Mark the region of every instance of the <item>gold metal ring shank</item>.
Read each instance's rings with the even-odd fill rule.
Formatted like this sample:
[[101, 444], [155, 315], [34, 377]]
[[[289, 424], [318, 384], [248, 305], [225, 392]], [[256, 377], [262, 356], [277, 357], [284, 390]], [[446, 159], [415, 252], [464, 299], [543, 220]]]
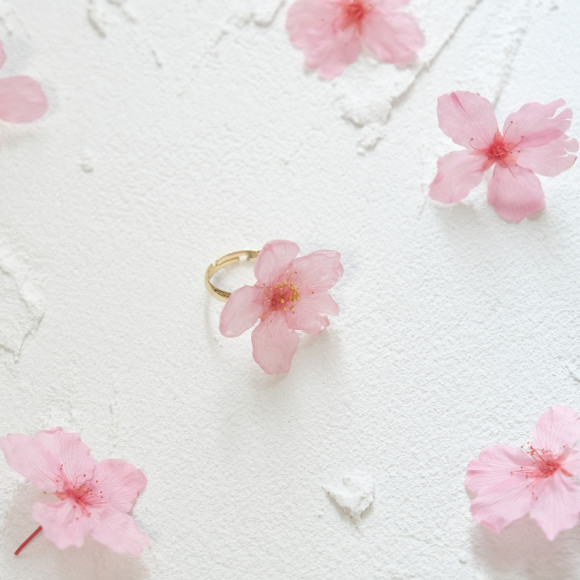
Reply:
[[224, 302], [228, 299], [231, 293], [216, 287], [211, 283], [211, 279], [216, 272], [231, 264], [238, 263], [241, 261], [256, 261], [260, 250], [242, 250], [227, 254], [215, 261], [215, 263], [209, 265], [205, 273], [205, 285], [211, 295]]

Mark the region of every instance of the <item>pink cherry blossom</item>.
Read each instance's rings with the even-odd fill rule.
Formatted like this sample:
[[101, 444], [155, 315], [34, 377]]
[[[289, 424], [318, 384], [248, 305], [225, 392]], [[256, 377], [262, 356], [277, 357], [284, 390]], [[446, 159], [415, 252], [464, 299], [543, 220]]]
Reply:
[[[32, 508], [32, 516], [40, 526], [33, 536], [42, 528], [46, 537], [60, 549], [83, 545], [87, 535], [92, 535], [94, 539], [119, 553], [126, 553], [137, 556], [149, 542], [149, 538], [142, 532], [129, 514], [137, 497], [146, 485], [146, 477], [142, 472], [123, 460], [111, 459], [96, 462], [78, 434], [65, 432], [61, 427], [40, 432], [35, 436], [13, 434], [0, 438], [0, 446], [9, 465], [43, 491], [56, 497], [58, 501], [50, 503], [35, 503]], [[16, 553], [24, 548], [30, 537]]]
[[344, 69], [356, 60], [364, 46], [380, 61], [398, 64], [409, 64], [415, 57], [417, 52], [424, 44], [424, 37], [416, 22], [409, 14], [399, 11], [409, 0], [298, 0], [289, 8], [286, 25], [291, 42], [297, 47], [304, 50], [306, 66], [312, 69], [318, 68], [320, 78], [330, 79], [340, 75]]
[[[26, 123], [36, 120], [44, 115], [48, 108], [48, 101], [39, 83], [30, 77], [26, 76], [16, 76], [0, 79], [0, 119], [12, 123]], [[0, 41], [0, 68], [2, 67], [6, 59], [2, 43]]]
[[458, 91], [439, 97], [437, 107], [440, 128], [457, 144], [464, 146], [466, 150], [452, 152], [438, 159], [438, 172], [430, 188], [429, 197], [444, 203], [454, 203], [464, 199], [471, 190], [480, 183], [486, 170], [495, 165], [492, 177], [488, 187], [488, 201], [502, 218], [515, 223], [545, 207], [544, 194], [539, 180], [536, 175], [555, 176], [571, 167], [577, 158], [569, 153], [578, 151], [578, 142], [565, 134], [571, 125], [572, 109], [565, 109], [555, 116], [557, 110], [566, 104], [562, 98], [547, 104], [529, 103], [507, 117], [501, 134], [491, 103], [480, 95], [469, 92]]
[[516, 448], [501, 444], [486, 448], [478, 458], [469, 463], [466, 478], [466, 487], [476, 495], [471, 504], [471, 512], [475, 520], [499, 534], [506, 525], [528, 514], [537, 522], [548, 538], [552, 541], [561, 531], [573, 528], [580, 518], [580, 417], [573, 409], [566, 407], [552, 407], [539, 418], [529, 448]]
[[294, 242], [277, 240], [267, 243], [260, 252], [254, 268], [257, 284], [253, 286], [244, 286], [231, 294], [221, 314], [220, 330], [225, 337], [237, 337], [261, 320], [252, 333], [253, 357], [266, 373], [273, 374], [288, 372], [299, 341], [297, 330], [316, 335], [330, 324], [327, 315], [337, 315], [340, 309], [328, 292], [343, 275], [339, 252], [324, 250], [315, 252], [296, 258], [300, 248]]

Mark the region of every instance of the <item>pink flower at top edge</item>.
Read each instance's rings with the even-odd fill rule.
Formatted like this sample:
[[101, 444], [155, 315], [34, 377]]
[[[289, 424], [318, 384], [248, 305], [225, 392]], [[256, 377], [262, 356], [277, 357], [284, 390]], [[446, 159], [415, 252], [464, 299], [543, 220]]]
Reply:
[[[0, 79], [0, 120], [12, 123], [25, 123], [35, 121], [44, 115], [48, 109], [48, 101], [39, 83], [30, 77], [26, 76], [15, 76]], [[2, 67], [6, 59], [2, 43], [0, 41], [0, 67]]]
[[298, 0], [289, 8], [286, 25], [290, 40], [297, 48], [304, 50], [306, 67], [313, 69], [318, 68], [319, 77], [326, 79], [331, 79], [341, 74], [344, 69], [356, 60], [364, 46], [380, 61], [396, 64], [409, 64], [415, 57], [417, 52], [424, 44], [424, 37], [416, 22], [409, 14], [399, 11], [409, 0]]
[[242, 287], [231, 294], [221, 314], [220, 330], [225, 337], [237, 337], [261, 320], [252, 333], [253, 355], [255, 360], [267, 374], [274, 374], [288, 372], [299, 341], [297, 330], [316, 335], [330, 324], [327, 315], [337, 315], [340, 309], [328, 292], [343, 275], [339, 252], [324, 250], [314, 252], [298, 258], [299, 246], [293, 242], [277, 240], [267, 243], [260, 252], [255, 265], [256, 285]]
[[139, 556], [150, 539], [142, 532], [129, 514], [139, 494], [146, 486], [146, 477], [142, 472], [123, 460], [111, 459], [96, 462], [78, 434], [68, 433], [59, 427], [55, 429], [42, 431], [35, 436], [13, 434], [0, 438], [0, 448], [4, 453], [8, 465], [46, 493], [55, 496], [57, 501], [50, 503], [35, 503], [32, 508], [32, 516], [41, 527], [46, 537], [60, 549], [83, 545], [87, 534], [116, 552]]
[[553, 540], [561, 531], [574, 527], [580, 518], [580, 417], [573, 409], [566, 407], [552, 407], [539, 418], [528, 451], [500, 444], [486, 448], [478, 458], [469, 463], [466, 478], [466, 487], [476, 495], [471, 504], [471, 512], [475, 520], [497, 533], [510, 523], [528, 514], [537, 522], [549, 540]]
[[572, 166], [577, 157], [569, 153], [578, 151], [578, 142], [565, 134], [571, 125], [572, 109], [565, 109], [556, 115], [556, 111], [566, 103], [562, 98], [547, 104], [529, 103], [507, 117], [501, 134], [491, 103], [480, 95], [470, 92], [458, 91], [439, 97], [437, 109], [440, 127], [456, 144], [464, 146], [465, 150], [452, 152], [438, 159], [438, 172], [430, 187], [429, 195], [432, 199], [445, 203], [454, 203], [462, 200], [482, 179], [485, 171], [495, 164], [492, 177], [488, 187], [488, 201], [502, 218], [515, 223], [545, 207], [544, 194], [539, 180], [535, 174], [554, 177]]

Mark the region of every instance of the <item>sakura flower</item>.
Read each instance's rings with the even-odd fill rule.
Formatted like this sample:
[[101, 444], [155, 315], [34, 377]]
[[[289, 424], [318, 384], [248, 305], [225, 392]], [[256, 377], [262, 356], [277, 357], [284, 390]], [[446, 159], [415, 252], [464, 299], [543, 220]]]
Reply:
[[464, 199], [473, 188], [480, 183], [486, 170], [495, 165], [487, 195], [488, 201], [501, 217], [511, 222], [518, 222], [524, 218], [539, 211], [545, 206], [544, 195], [540, 182], [536, 175], [555, 176], [571, 167], [577, 158], [569, 153], [578, 151], [578, 142], [565, 134], [571, 125], [572, 109], [565, 109], [556, 115], [556, 111], [566, 103], [562, 98], [548, 104], [528, 103], [506, 118], [501, 134], [491, 103], [487, 99], [470, 92], [459, 91], [439, 97], [437, 107], [440, 128], [457, 144], [463, 146], [466, 150], [452, 152], [438, 159], [438, 172], [430, 187], [429, 195], [432, 199], [445, 203], [454, 203]]
[[258, 282], [253, 286], [243, 286], [230, 295], [221, 314], [220, 330], [225, 337], [237, 337], [261, 320], [252, 333], [253, 357], [266, 373], [273, 374], [288, 372], [299, 341], [298, 330], [311, 334], [317, 334], [330, 325], [327, 315], [337, 315], [340, 309], [328, 292], [342, 276], [343, 270], [338, 251], [320, 250], [298, 258], [299, 246], [293, 242], [277, 240], [267, 243], [260, 252], [254, 270]]
[[398, 10], [407, 4], [409, 0], [298, 0], [289, 9], [286, 25], [290, 40], [296, 47], [304, 50], [306, 66], [312, 69], [318, 68], [319, 77], [326, 79], [331, 79], [341, 74], [343, 70], [357, 59], [364, 45], [379, 61], [397, 64], [409, 64], [415, 57], [417, 52], [424, 44], [424, 37], [413, 17]]
[[471, 504], [471, 512], [475, 520], [499, 534], [506, 525], [527, 514], [539, 524], [549, 540], [553, 540], [561, 531], [573, 528], [580, 518], [580, 417], [573, 409], [566, 407], [552, 407], [539, 418], [529, 448], [515, 448], [500, 444], [486, 448], [478, 458], [469, 463], [466, 478], [466, 487], [477, 495]]
[[[0, 79], [0, 119], [12, 123], [26, 123], [36, 120], [44, 115], [48, 108], [48, 101], [39, 83], [30, 77], [26, 76], [16, 76]], [[0, 68], [2, 67], [6, 59], [2, 43], [0, 41]]]
[[43, 491], [56, 497], [58, 501], [50, 503], [35, 503], [32, 508], [32, 516], [40, 526], [26, 542], [17, 550], [16, 554], [41, 530], [60, 550], [73, 546], [81, 547], [89, 533], [96, 540], [119, 553], [126, 553], [136, 556], [141, 554], [144, 546], [149, 543], [149, 538], [142, 532], [129, 514], [137, 497], [146, 485], [146, 477], [142, 472], [123, 460], [111, 459], [96, 462], [78, 434], [68, 433], [59, 427], [51, 430], [42, 431], [33, 437], [14, 433], [0, 439], [0, 446], [9, 465]]

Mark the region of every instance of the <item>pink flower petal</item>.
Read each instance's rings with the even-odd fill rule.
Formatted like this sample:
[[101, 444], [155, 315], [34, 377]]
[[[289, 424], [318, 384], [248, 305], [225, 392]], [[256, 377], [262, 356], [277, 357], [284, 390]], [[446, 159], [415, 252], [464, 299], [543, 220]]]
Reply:
[[42, 431], [34, 437], [18, 434], [12, 434], [0, 439], [0, 447], [4, 452], [8, 465], [29, 480], [39, 488], [49, 492], [54, 492], [63, 489], [63, 475], [68, 482], [81, 483], [92, 475], [95, 463], [88, 448], [80, 439], [80, 435], [66, 432], [59, 428], [52, 430]]
[[6, 60], [6, 56], [5, 52], [3, 48], [3, 44], [0, 40], [0, 68], [3, 66]]
[[438, 160], [438, 172], [430, 187], [429, 196], [434, 200], [445, 203], [453, 203], [458, 202], [465, 198], [471, 190], [481, 182], [487, 162], [486, 157], [475, 152], [463, 151], [455, 151], [445, 155]]
[[341, 257], [339, 252], [327, 250], [321, 250], [306, 255], [293, 260], [292, 265], [292, 272], [291, 276], [296, 286], [300, 289], [301, 295], [305, 293], [312, 293], [325, 292], [334, 286], [342, 276], [344, 271], [340, 261]]
[[576, 162], [576, 155], [570, 155], [568, 151], [575, 151], [578, 147], [578, 142], [573, 139], [557, 139], [539, 147], [527, 148], [523, 149], [517, 156], [517, 164], [538, 174], [549, 176], [555, 176], [570, 168]]
[[381, 61], [397, 64], [407, 64], [414, 60], [418, 50], [424, 46], [425, 39], [414, 18], [408, 14], [394, 11], [389, 7], [379, 4], [362, 21], [361, 31], [362, 43]]
[[37, 523], [42, 526], [44, 535], [60, 549], [62, 550], [71, 546], [82, 547], [86, 537], [93, 527], [93, 520], [89, 517], [76, 505], [74, 501], [68, 499], [54, 503], [37, 503], [32, 506], [32, 516]]
[[134, 556], [138, 556], [142, 554], [144, 547], [150, 543], [150, 539], [141, 531], [132, 516], [110, 509], [106, 509], [95, 513], [95, 519], [92, 531], [92, 535], [94, 539], [110, 548], [115, 552], [120, 553], [126, 553]]
[[565, 447], [571, 448], [576, 445], [580, 439], [580, 417], [572, 408], [560, 406], [551, 407], [551, 408], [540, 416], [534, 431], [532, 442], [534, 447], [551, 451], [558, 454], [562, 453]]
[[294, 310], [288, 310], [284, 312], [288, 328], [295, 330], [300, 330], [311, 334], [315, 334], [320, 332], [331, 324], [326, 315], [339, 315], [339, 307], [329, 294], [325, 293], [318, 293], [309, 295], [301, 296], [294, 306]]
[[143, 472], [124, 460], [116, 459], [107, 459], [97, 463], [94, 470], [92, 479], [93, 485], [97, 486], [102, 495], [102, 501], [109, 507], [124, 513], [128, 513], [132, 508], [140, 492], [145, 488], [147, 480]]
[[281, 240], [276, 240], [266, 244], [259, 254], [255, 265], [254, 272], [259, 283], [270, 286], [274, 284], [282, 274], [284, 274], [288, 268], [291, 261], [299, 253], [299, 246], [293, 242]]
[[291, 363], [299, 342], [299, 338], [295, 331], [289, 330], [284, 317], [281, 313], [273, 313], [266, 320], [262, 320], [252, 333], [253, 355], [255, 360], [266, 373], [271, 374], [285, 373], [289, 371]]
[[312, 69], [319, 68], [319, 77], [329, 79], [338, 76], [344, 69], [358, 58], [361, 50], [360, 41], [357, 34], [356, 27], [352, 26], [344, 28], [339, 27], [335, 24], [340, 17], [340, 4], [326, 0], [299, 0], [290, 7], [287, 17], [286, 25], [290, 40], [296, 47], [304, 50], [306, 66]]
[[498, 130], [498, 126], [491, 102], [477, 94], [464, 91], [457, 91], [450, 94], [439, 96], [437, 109], [440, 128], [457, 144], [478, 150], [483, 150], [489, 146]]
[[580, 483], [571, 477], [557, 471], [552, 476], [539, 481], [536, 485], [534, 491], [534, 497], [530, 510], [530, 516], [537, 521], [549, 540], [553, 540], [561, 531], [569, 529], [575, 526], [580, 518]]
[[0, 79], [0, 119], [13, 123], [24, 123], [33, 121], [43, 116], [48, 109], [48, 101], [39, 83], [33, 79], [27, 76], [18, 76]]
[[572, 109], [566, 109], [553, 118], [555, 111], [566, 103], [562, 98], [548, 104], [532, 103], [525, 104], [516, 112], [508, 116], [504, 124], [504, 140], [518, 144], [518, 148], [533, 147], [540, 147], [556, 139], [561, 138], [571, 125]]
[[482, 451], [477, 459], [471, 461], [468, 466], [465, 483], [467, 488], [471, 491], [478, 494], [483, 492], [487, 489], [492, 489], [502, 485], [513, 478], [512, 473], [518, 470], [522, 467], [534, 467], [534, 460], [520, 448], [514, 448], [503, 444], [499, 444], [487, 448]]
[[263, 309], [264, 292], [262, 288], [255, 286], [244, 286], [233, 292], [228, 299], [221, 313], [219, 329], [222, 334], [227, 337], [235, 337], [240, 335], [254, 325], [262, 313]]
[[530, 170], [513, 165], [505, 168], [496, 163], [488, 189], [488, 201], [495, 209], [500, 216], [511, 222], [519, 222], [524, 218], [535, 213], [544, 208], [545, 204], [543, 191], [539, 180]]

